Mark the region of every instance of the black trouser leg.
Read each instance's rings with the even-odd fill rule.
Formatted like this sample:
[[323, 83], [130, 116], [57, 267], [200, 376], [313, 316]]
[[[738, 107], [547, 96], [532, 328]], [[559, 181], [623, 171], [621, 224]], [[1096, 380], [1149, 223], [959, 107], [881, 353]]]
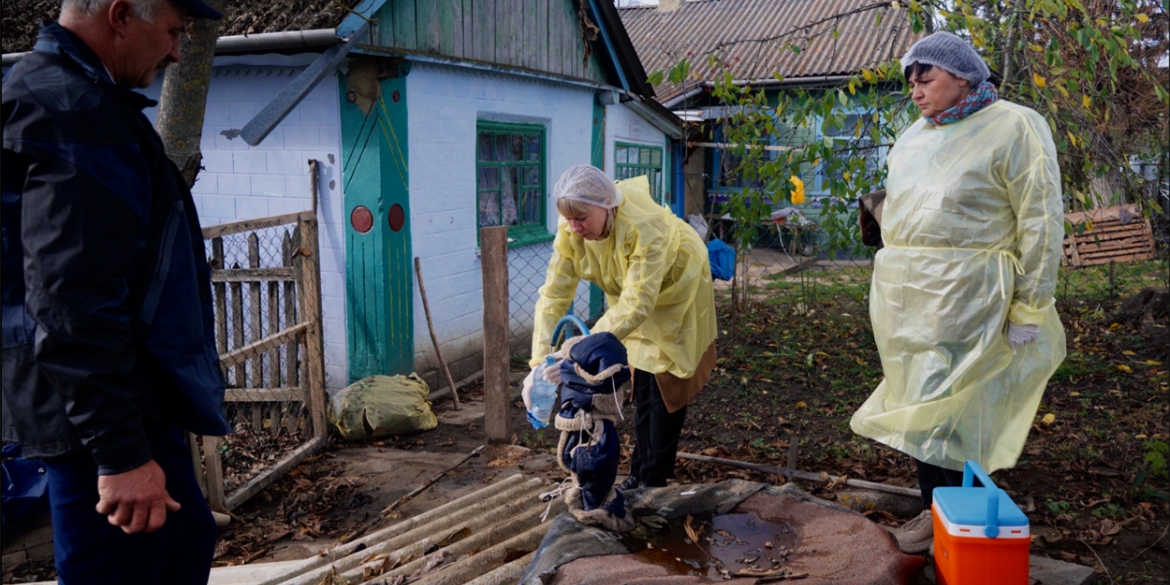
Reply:
[[673, 478], [679, 439], [686, 415], [685, 407], [673, 413], [668, 412], [654, 375], [646, 372], [636, 371], [633, 383], [637, 410], [635, 420], [635, 454], [631, 464], [631, 472], [649, 487], [665, 486], [667, 480]]
[[[936, 487], [962, 487], [963, 472], [947, 469], [915, 459], [924, 506], [923, 510], [929, 510], [933, 502], [933, 492]], [[975, 477], [974, 486], [982, 486], [981, 482]]]
[[649, 393], [640, 390], [638, 383], [640, 372], [635, 371], [632, 391], [634, 395], [635, 408], [634, 427], [634, 446], [631, 458], [629, 475], [642, 480], [641, 470], [647, 459], [647, 451], [651, 443], [649, 431], [652, 425], [651, 420], [652, 403], [649, 397]]

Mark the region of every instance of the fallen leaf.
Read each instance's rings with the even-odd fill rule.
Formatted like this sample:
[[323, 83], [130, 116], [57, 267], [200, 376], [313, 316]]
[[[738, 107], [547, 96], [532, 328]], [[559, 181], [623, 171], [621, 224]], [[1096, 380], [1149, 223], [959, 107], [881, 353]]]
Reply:
[[1048, 413], [1042, 418], [1041, 422], [1046, 426], [1052, 425], [1056, 418], [1053, 413]]

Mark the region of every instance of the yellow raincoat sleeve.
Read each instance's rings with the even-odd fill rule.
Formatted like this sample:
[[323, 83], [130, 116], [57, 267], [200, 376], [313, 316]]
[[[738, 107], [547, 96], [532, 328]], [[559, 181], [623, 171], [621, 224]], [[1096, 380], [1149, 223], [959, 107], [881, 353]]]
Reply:
[[667, 270], [674, 264], [675, 254], [671, 253], [669, 242], [670, 226], [660, 216], [637, 223], [636, 228], [629, 231], [627, 237], [635, 241], [626, 240], [632, 250], [624, 276], [621, 294], [617, 303], [609, 308], [592, 329], [592, 332], [608, 331], [623, 341], [646, 321], [655, 307]]
[[540, 364], [549, 351], [553, 332], [559, 319], [565, 315], [575, 297], [577, 287], [580, 280], [575, 268], [575, 251], [569, 240], [569, 234], [562, 219], [559, 223], [553, 246], [553, 250], [546, 276], [546, 282], [539, 290], [539, 298], [535, 307], [534, 332], [530, 368]]
[[1017, 219], [1015, 252], [1022, 268], [1022, 275], [1018, 273], [1008, 317], [1011, 322], [1022, 325], [1043, 325], [1053, 304], [1064, 235], [1063, 224], [1064, 220], [1061, 181], [1056, 150], [1048, 125], [1038, 113], [1028, 111], [1021, 114], [1017, 129], [1020, 135], [1007, 154], [1005, 181], [1009, 198]]

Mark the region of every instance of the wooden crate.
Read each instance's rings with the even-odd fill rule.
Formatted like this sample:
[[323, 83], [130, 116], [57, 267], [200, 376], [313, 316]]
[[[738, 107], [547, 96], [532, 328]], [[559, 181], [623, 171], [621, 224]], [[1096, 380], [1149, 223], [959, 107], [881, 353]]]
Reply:
[[1131, 262], [1154, 259], [1155, 255], [1154, 240], [1150, 222], [1142, 217], [1136, 205], [1125, 205], [1082, 212], [1066, 214], [1066, 220], [1082, 232], [1066, 235], [1063, 248], [1063, 259], [1069, 266], [1076, 267], [1100, 265], [1115, 262]]

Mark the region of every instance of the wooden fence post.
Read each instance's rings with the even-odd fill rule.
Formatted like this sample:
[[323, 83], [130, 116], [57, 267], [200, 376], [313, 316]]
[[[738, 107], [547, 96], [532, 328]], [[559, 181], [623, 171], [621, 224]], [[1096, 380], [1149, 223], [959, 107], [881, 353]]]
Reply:
[[[302, 317], [311, 324], [306, 335], [307, 387], [303, 393], [308, 399], [314, 436], [323, 439], [327, 437], [325, 373], [324, 369], [322, 312], [321, 301], [321, 274], [317, 217], [314, 212], [310, 217], [303, 216], [299, 223], [300, 241], [301, 248], [297, 257], [303, 267], [300, 273], [303, 277], [300, 299]], [[318, 180], [318, 167], [315, 160], [309, 162], [311, 186], [315, 186]]]
[[225, 490], [223, 468], [219, 448], [221, 438], [216, 436], [202, 436], [204, 463], [206, 472], [207, 494], [209, 506], [214, 510], [224, 509], [225, 499]]
[[481, 228], [481, 257], [483, 289], [484, 384], [485, 388], [485, 430], [489, 443], [507, 443], [511, 437], [508, 412], [509, 364], [508, 336], [509, 328], [509, 307], [507, 248], [507, 226]]

